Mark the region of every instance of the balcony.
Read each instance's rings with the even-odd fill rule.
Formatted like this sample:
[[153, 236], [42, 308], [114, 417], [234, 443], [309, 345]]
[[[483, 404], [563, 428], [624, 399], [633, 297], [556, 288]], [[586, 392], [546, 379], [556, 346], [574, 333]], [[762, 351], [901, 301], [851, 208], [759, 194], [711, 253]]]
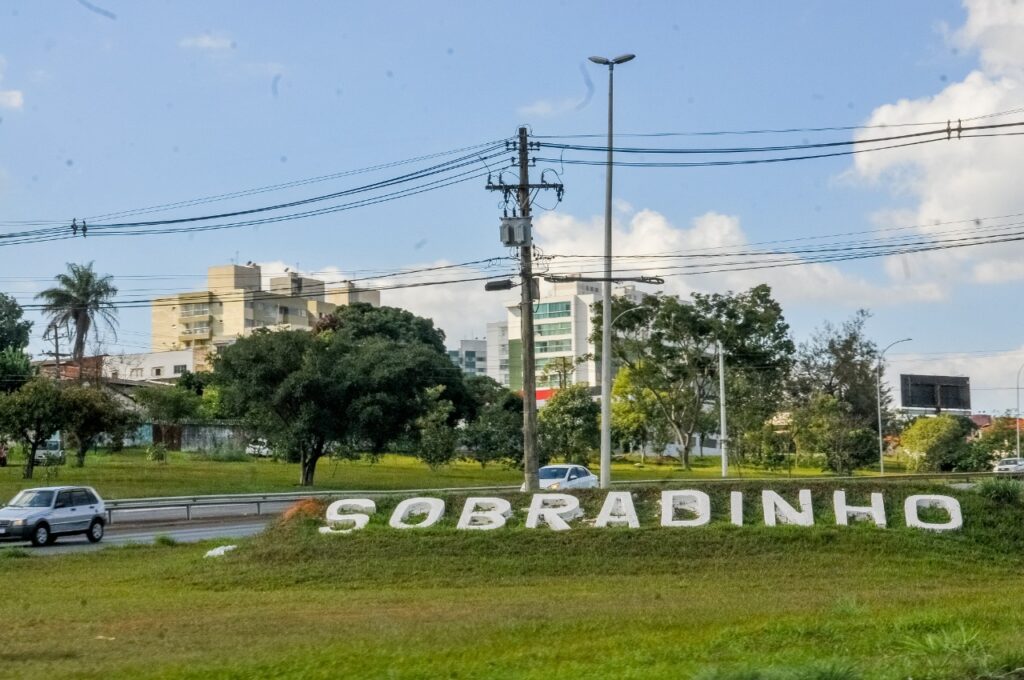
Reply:
[[179, 333], [179, 340], [184, 342], [185, 341], [204, 340], [212, 338], [212, 329], [208, 326], [197, 328], [183, 328]]
[[188, 324], [194, 324], [202, 322], [212, 322], [212, 316], [209, 311], [203, 312], [190, 312], [182, 311], [177, 319], [180, 324], [190, 323]]

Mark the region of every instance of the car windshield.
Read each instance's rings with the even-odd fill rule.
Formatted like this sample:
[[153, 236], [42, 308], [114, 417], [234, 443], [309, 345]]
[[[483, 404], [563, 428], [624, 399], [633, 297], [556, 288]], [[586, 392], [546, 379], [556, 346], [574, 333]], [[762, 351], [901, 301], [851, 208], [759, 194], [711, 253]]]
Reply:
[[1005, 459], [1001, 461], [1000, 462], [1001, 465], [1015, 465], [1019, 463], [1019, 460], [1015, 458], [1011, 458], [1009, 459]]
[[543, 480], [554, 479], [560, 479], [565, 477], [567, 468], [563, 467], [544, 467], [539, 470], [539, 478]]
[[19, 493], [8, 505], [10, 507], [48, 507], [52, 504], [54, 491], [38, 491], [30, 490]]

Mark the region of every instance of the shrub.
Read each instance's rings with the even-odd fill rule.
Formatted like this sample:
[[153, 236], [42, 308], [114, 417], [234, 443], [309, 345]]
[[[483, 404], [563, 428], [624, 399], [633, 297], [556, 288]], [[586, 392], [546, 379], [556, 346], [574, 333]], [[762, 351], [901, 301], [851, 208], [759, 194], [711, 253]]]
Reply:
[[178, 544], [177, 540], [170, 536], [162, 534], [156, 536], [154, 540], [154, 544], [160, 546], [168, 546], [166, 547], [175, 546]]
[[147, 459], [154, 462], [165, 463], [167, 462], [167, 450], [165, 444], [153, 444], [147, 450]]
[[1024, 496], [1024, 484], [1018, 481], [1011, 479], [990, 478], [985, 480], [978, 485], [977, 491], [980, 495], [1000, 504], [1015, 505], [1020, 505]]

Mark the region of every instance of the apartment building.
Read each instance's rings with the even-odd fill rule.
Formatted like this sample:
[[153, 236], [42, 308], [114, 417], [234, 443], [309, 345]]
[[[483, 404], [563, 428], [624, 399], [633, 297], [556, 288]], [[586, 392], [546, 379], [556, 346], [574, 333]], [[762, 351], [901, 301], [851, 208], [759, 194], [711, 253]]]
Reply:
[[448, 350], [448, 354], [453, 363], [461, 369], [467, 375], [487, 375], [487, 341], [478, 339], [467, 339], [461, 341], [458, 349]]
[[107, 378], [137, 381], [174, 381], [186, 372], [195, 372], [197, 365], [204, 367], [206, 360], [206, 353], [202, 347], [188, 349], [126, 354], [103, 355], [102, 376]]
[[[593, 386], [600, 385], [600, 367], [594, 358], [596, 347], [589, 341], [593, 330], [591, 307], [601, 299], [601, 283], [580, 281], [542, 284], [540, 297], [534, 304], [535, 354], [535, 370], [538, 398], [544, 399], [555, 389], [563, 385], [581, 383]], [[488, 375], [515, 391], [521, 390], [523, 373], [520, 310], [518, 302], [511, 302], [506, 305], [507, 321], [488, 324]], [[613, 289], [613, 294], [640, 304], [644, 295], [633, 286], [625, 286]]]
[[380, 292], [355, 289], [351, 286], [328, 288], [324, 281], [301, 276], [293, 272], [269, 279], [269, 285], [264, 291], [261, 269], [257, 264], [213, 266], [208, 269], [206, 290], [182, 293], [153, 300], [151, 322], [153, 352], [188, 349], [206, 352], [219, 345], [228, 344], [258, 328], [285, 329], [311, 329], [318, 319], [351, 302], [365, 302], [376, 306], [380, 304]]

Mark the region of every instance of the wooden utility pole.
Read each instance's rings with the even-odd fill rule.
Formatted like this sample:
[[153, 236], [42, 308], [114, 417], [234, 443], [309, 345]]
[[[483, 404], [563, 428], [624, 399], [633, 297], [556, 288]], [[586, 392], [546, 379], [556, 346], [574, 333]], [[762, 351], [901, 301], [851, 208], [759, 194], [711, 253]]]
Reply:
[[[511, 143], [519, 154], [513, 162], [518, 168], [518, 183], [505, 185], [499, 178], [498, 184], [488, 181], [487, 190], [502, 191], [507, 205], [514, 193], [518, 215], [502, 219], [502, 240], [505, 245], [519, 247], [521, 288], [520, 317], [521, 326], [523, 405], [523, 455], [525, 491], [533, 491], [539, 489], [537, 441], [536, 374], [533, 311], [535, 292], [533, 274], [533, 251], [530, 195], [532, 190], [555, 190], [560, 200], [564, 189], [562, 184], [544, 182], [529, 184], [530, 147], [527, 128], [518, 128], [517, 142]], [[505, 280], [504, 285], [492, 287], [484, 286], [489, 290], [498, 290], [511, 288], [511, 282]]]

